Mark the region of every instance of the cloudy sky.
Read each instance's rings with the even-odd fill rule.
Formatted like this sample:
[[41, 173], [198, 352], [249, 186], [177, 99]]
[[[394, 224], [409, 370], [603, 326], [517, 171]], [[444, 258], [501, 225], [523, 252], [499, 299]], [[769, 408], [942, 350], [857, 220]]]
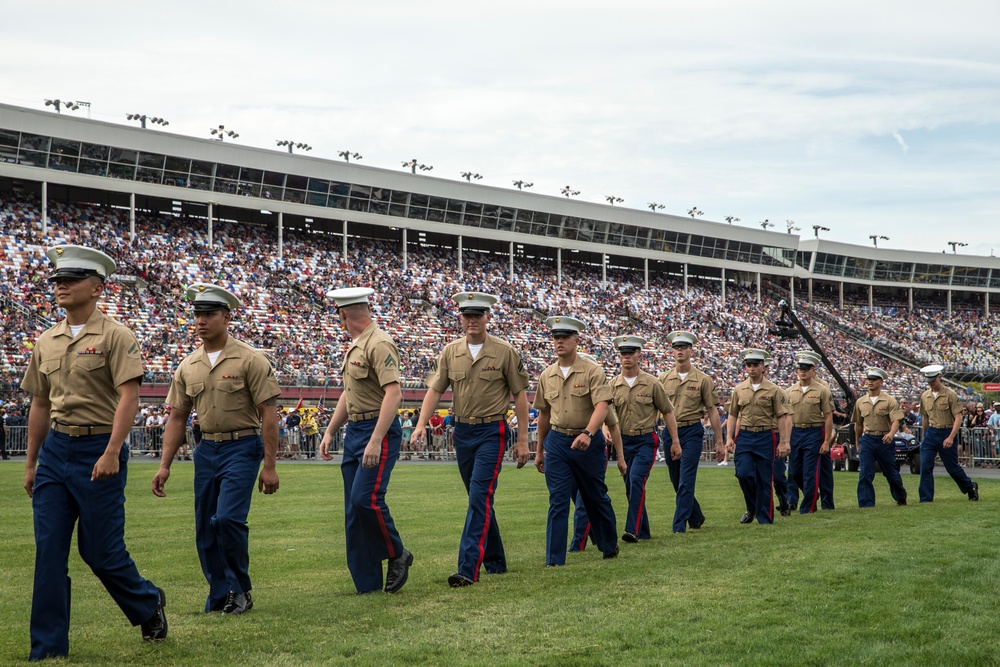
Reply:
[[203, 137], [220, 122], [239, 133], [238, 143], [274, 149], [277, 138], [313, 145], [312, 156], [336, 159], [337, 150], [358, 151], [367, 165], [395, 169], [411, 157], [433, 166], [432, 176], [457, 180], [465, 169], [482, 174], [484, 184], [509, 188], [514, 178], [535, 182], [532, 191], [555, 195], [567, 184], [580, 191], [580, 199], [601, 203], [608, 194], [624, 199], [623, 207], [644, 208], [653, 201], [682, 216], [695, 205], [709, 221], [737, 215], [745, 226], [768, 220], [784, 231], [788, 219], [810, 236], [815, 224], [831, 228], [825, 238], [867, 246], [870, 233], [889, 235], [886, 247], [941, 252], [950, 240], [968, 244], [960, 253], [1000, 255], [1000, 2], [989, 1], [851, 0], [824, 3], [783, 0], [620, 1], [508, 0], [504, 3], [398, 0], [172, 1], [168, 3], [37, 0], [5, 4], [5, 63], [0, 69], [0, 101], [39, 109], [47, 97], [90, 101], [94, 119], [123, 123], [131, 111], [166, 117], [173, 132]]

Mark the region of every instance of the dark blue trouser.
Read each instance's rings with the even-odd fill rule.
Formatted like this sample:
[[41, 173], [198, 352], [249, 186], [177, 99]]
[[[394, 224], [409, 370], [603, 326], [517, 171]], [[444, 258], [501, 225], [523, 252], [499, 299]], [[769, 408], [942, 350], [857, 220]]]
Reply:
[[824, 441], [824, 426], [817, 426], [806, 428], [792, 427], [790, 443], [788, 492], [786, 496], [789, 506], [795, 508], [798, 498], [797, 488], [802, 490], [802, 502], [799, 510], [801, 514], [812, 513], [816, 511], [820, 495], [822, 458], [819, 453]]
[[[794, 509], [799, 506], [799, 492], [802, 488], [803, 478], [803, 450], [795, 448], [794, 441], [794, 436], [792, 436], [792, 442], [787, 460], [787, 476], [786, 491], [784, 497], [778, 499], [780, 502], [786, 504], [790, 509]], [[803, 508], [806, 502], [803, 499]]]
[[394, 419], [381, 444], [381, 454], [377, 466], [369, 469], [362, 466], [363, 454], [376, 425], [377, 418], [363, 421], [349, 422], [344, 440], [344, 450], [341, 470], [344, 482], [347, 563], [358, 593], [380, 591], [383, 586], [383, 574], [382, 561], [402, 555], [403, 545], [385, 501], [385, 495], [393, 467], [398, 459], [401, 443], [401, 427], [398, 419]]
[[574, 505], [573, 524], [573, 533], [570, 543], [569, 550], [571, 553], [584, 551], [589, 540], [593, 543], [593, 537], [591, 533], [591, 527], [588, 515], [584, 506], [582, 495], [574, 483], [572, 496]]
[[565, 565], [570, 500], [574, 493], [574, 485], [578, 489], [589, 517], [595, 543], [604, 554], [614, 553], [617, 548], [617, 531], [616, 520], [605, 482], [605, 470], [608, 463], [604, 438], [601, 432], [595, 434], [587, 450], [579, 451], [569, 448], [575, 437], [550, 430], [545, 439], [545, 475], [549, 496], [549, 506], [546, 535], [546, 565]]
[[[591, 531], [591, 525], [582, 496], [574, 481], [572, 495], [574, 507], [573, 520], [573, 534], [570, 541], [569, 552], [573, 553], [585, 551], [588, 541], [594, 544], [594, 538]], [[605, 472], [607, 469], [607, 457], [611, 455], [609, 450], [606, 455], [605, 464]]]
[[622, 436], [624, 458], [628, 466], [626, 476], [623, 478], [628, 502], [628, 510], [624, 528], [624, 532], [630, 533], [643, 540], [650, 539], [650, 527], [646, 507], [646, 484], [655, 459], [655, 454], [659, 444], [659, 438], [653, 433], [640, 436]]
[[794, 494], [797, 504], [797, 493], [794, 484], [789, 484], [789, 479], [786, 473], [787, 465], [787, 458], [778, 457], [776, 453], [775, 457], [773, 473], [773, 483], [774, 491], [778, 499], [779, 508], [783, 508], [787, 506], [794, 508], [794, 506], [788, 504], [788, 497]]
[[754, 432], [743, 429], [737, 434], [734, 458], [736, 476], [744, 496], [746, 510], [756, 517], [759, 524], [773, 524], [774, 509], [773, 496], [774, 473], [777, 442], [777, 432], [773, 430]]
[[859, 507], [863, 508], [875, 506], [875, 492], [873, 482], [875, 475], [875, 460], [879, 462], [882, 472], [889, 484], [892, 497], [898, 502], [906, 499], [907, 494], [903, 486], [900, 474], [896, 467], [895, 456], [895, 448], [892, 443], [884, 444], [881, 436], [864, 434], [861, 438], [859, 445], [859, 478], [857, 492]]
[[149, 621], [156, 611], [159, 601], [158, 589], [140, 575], [126, 548], [124, 538], [125, 516], [124, 506], [129, 452], [123, 447], [119, 459], [119, 474], [104, 481], [91, 481], [93, 466], [106, 449], [110, 435], [99, 435], [74, 438], [51, 430], [40, 448], [32, 498], [36, 554], [30, 628], [31, 647], [29, 660], [40, 660], [47, 657], [69, 655], [69, 639], [71, 583], [68, 573], [68, 560], [74, 528], [78, 522], [78, 547], [81, 557], [99, 579], [133, 626]]
[[834, 483], [833, 464], [829, 450], [827, 453], [820, 455], [818, 467], [819, 469], [819, 484], [820, 506], [821, 510], [831, 510], [835, 509], [834, 500]]
[[957, 443], [948, 448], [943, 448], [943, 442], [951, 432], [951, 428], [937, 428], [929, 427], [925, 430], [920, 447], [920, 481], [918, 490], [920, 502], [931, 502], [934, 498], [934, 481], [933, 472], [936, 456], [940, 456], [942, 463], [963, 494], [969, 493], [973, 488], [973, 483], [958, 462]]
[[669, 435], [664, 428], [665, 457], [671, 482], [676, 493], [676, 506], [672, 528], [674, 533], [684, 533], [689, 522], [698, 525], [704, 523], [705, 517], [695, 496], [696, 476], [703, 449], [704, 427], [699, 423], [677, 428], [682, 452], [681, 458], [677, 461], [672, 460], [669, 451], [672, 442], [668, 443]]
[[458, 573], [475, 581], [479, 580], [480, 567], [484, 567], [488, 573], [503, 573], [507, 568], [504, 549], [493, 505], [496, 488], [509, 436], [508, 427], [503, 420], [494, 423], [477, 425], [457, 424], [454, 433], [454, 443], [457, 462], [462, 480], [468, 492], [469, 502], [466, 519], [460, 543], [458, 562]]
[[194, 452], [194, 496], [197, 550], [204, 575], [209, 585], [209, 591], [205, 604], [205, 611], [218, 610], [225, 602], [229, 592], [244, 593], [253, 589], [249, 574], [249, 529], [247, 521], [256, 480], [264, 450], [261, 436], [252, 435], [234, 441], [216, 442], [204, 439]]

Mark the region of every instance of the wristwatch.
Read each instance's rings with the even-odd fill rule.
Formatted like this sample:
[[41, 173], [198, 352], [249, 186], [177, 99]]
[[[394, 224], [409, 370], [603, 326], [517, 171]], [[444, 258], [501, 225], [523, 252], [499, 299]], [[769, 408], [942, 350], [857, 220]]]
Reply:
[[589, 431], [590, 430], [584, 429], [581, 433], [587, 435], [591, 440], [594, 436], [594, 434]]

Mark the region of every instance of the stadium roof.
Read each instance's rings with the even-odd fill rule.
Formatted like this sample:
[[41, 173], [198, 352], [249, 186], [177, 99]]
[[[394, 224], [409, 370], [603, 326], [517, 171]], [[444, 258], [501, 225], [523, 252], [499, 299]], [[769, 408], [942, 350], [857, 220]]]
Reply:
[[380, 227], [611, 255], [722, 271], [872, 285], [974, 291], [1000, 291], [1000, 259], [875, 248], [658, 213], [549, 196], [252, 147], [0, 104], [0, 177], [98, 191], [229, 207], [235, 210], [271, 212]]

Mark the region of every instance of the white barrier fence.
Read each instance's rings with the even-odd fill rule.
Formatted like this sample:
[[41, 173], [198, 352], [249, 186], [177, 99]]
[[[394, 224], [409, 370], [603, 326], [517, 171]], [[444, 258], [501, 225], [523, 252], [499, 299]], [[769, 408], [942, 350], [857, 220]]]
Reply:
[[[1000, 457], [996, 435], [988, 428], [962, 428], [957, 442], [959, 461], [964, 467], [1000, 467]], [[404, 439], [401, 449], [401, 459], [413, 459], [444, 460], [454, 459], [453, 427], [434, 429], [428, 426], [424, 445], [419, 448], [411, 448], [408, 437]], [[325, 431], [325, 425], [316, 436], [307, 436], [299, 430], [289, 428], [281, 438], [279, 444], [279, 458], [295, 459], [314, 458], [318, 456], [319, 444]], [[126, 445], [132, 456], [158, 457], [162, 449], [163, 427], [140, 427], [136, 426], [131, 429]], [[9, 456], [25, 455], [27, 446], [27, 426], [7, 426], [5, 448]], [[711, 430], [707, 429], [704, 435], [702, 461], [715, 461], [715, 437]], [[193, 430], [188, 427], [185, 442], [178, 454], [182, 457], [189, 456], [197, 444]], [[342, 452], [345, 429], [341, 428], [333, 438], [332, 453]], [[532, 429], [528, 436], [529, 450], [533, 458], [537, 448], [537, 431]], [[912, 428], [912, 432], [919, 442], [922, 436], [921, 428]], [[516, 439], [518, 428], [512, 429], [511, 443]], [[661, 453], [664, 441], [661, 437]]]

